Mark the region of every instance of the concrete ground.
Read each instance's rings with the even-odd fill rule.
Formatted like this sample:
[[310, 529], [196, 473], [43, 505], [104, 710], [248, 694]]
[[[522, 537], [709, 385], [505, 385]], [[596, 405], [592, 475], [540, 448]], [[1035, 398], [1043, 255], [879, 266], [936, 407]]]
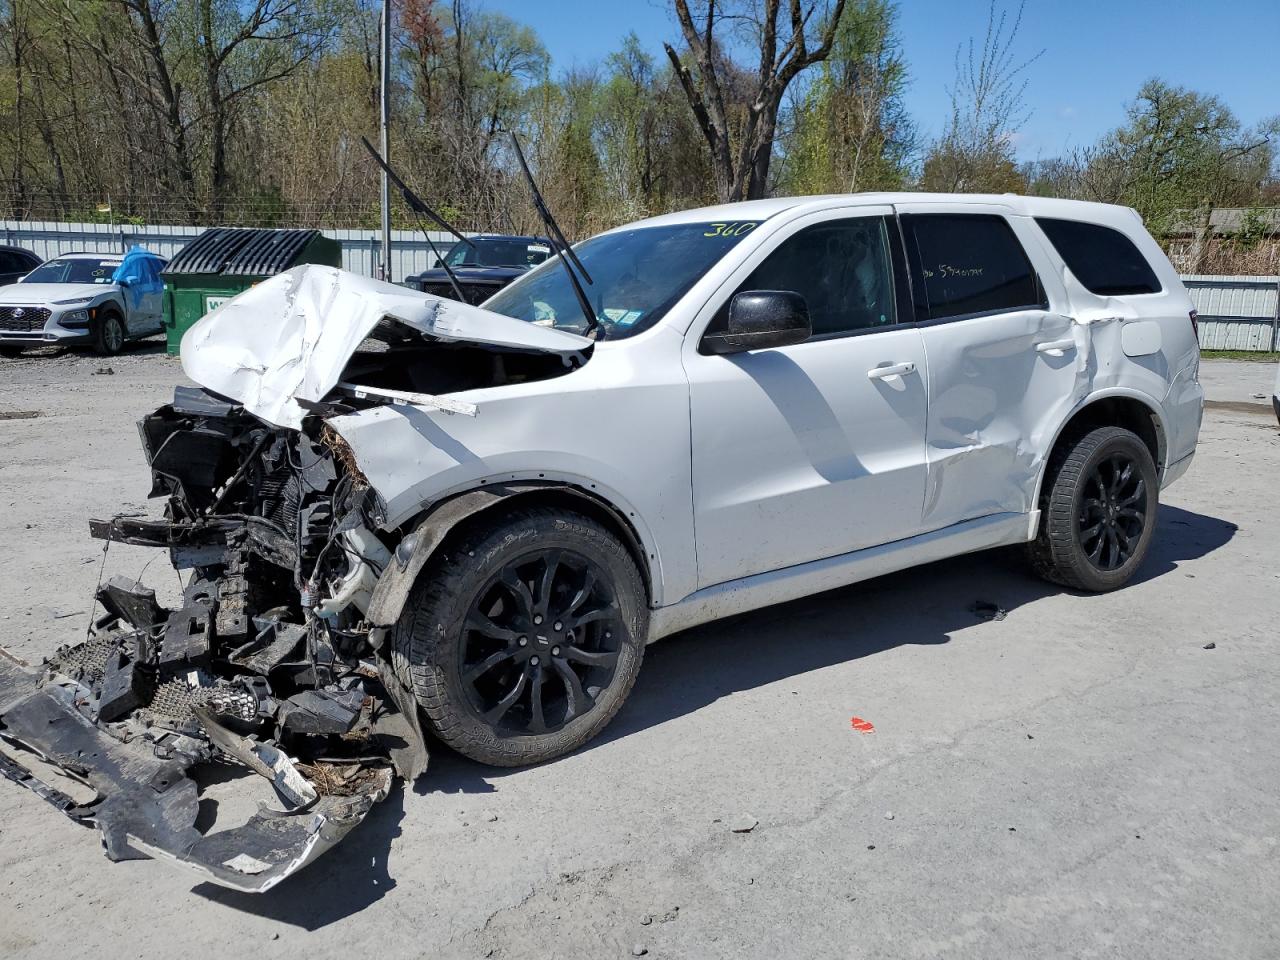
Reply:
[[[1280, 956], [1280, 750], [1280, 649], [1280, 518], [1275, 507], [1280, 440], [1269, 406], [1250, 397], [1265, 390], [1271, 370], [1217, 361], [1204, 366], [1211, 393], [1232, 406], [1209, 408], [1195, 465], [1166, 495], [1154, 548], [1136, 584], [1107, 596], [1073, 595], [1030, 577], [1011, 552], [951, 560], [692, 631], [652, 647], [631, 700], [603, 737], [576, 755], [532, 769], [495, 772], [436, 749], [432, 769], [414, 789], [398, 791], [335, 851], [277, 890], [259, 897], [228, 893], [154, 861], [108, 863], [95, 832], [72, 824], [28, 791], [0, 782], [0, 957], [114, 957], [593, 957], [975, 957], [1259, 958]], [[61, 355], [0, 364], [0, 641], [31, 660], [82, 633], [103, 554], [86, 533], [87, 517], [151, 508], [134, 419], [165, 400], [180, 368], [147, 346], [111, 362]], [[112, 547], [104, 573], [139, 574], [151, 552]], [[1007, 609], [1004, 621], [981, 621], [969, 608], [980, 599]], [[162, 555], [147, 578], [162, 589], [177, 582]], [[749, 833], [730, 831], [742, 817], [759, 821]]]

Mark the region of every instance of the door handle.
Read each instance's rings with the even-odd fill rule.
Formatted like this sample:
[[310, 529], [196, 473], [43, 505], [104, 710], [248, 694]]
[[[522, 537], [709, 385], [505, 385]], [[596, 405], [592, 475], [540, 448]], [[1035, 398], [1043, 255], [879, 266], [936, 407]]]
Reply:
[[916, 371], [916, 365], [912, 362], [908, 361], [873, 368], [867, 371], [868, 380], [881, 380], [912, 373]]
[[1068, 349], [1075, 349], [1075, 340], [1068, 338], [1055, 341], [1044, 342], [1037, 344], [1035, 349], [1039, 353], [1055, 357], [1062, 357]]

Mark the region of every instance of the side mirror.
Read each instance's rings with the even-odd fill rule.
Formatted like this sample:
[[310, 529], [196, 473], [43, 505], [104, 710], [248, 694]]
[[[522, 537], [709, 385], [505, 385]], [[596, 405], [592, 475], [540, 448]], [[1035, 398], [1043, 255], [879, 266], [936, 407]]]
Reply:
[[432, 266], [432, 269], [437, 269], [442, 268], [443, 262], [440, 258], [436, 257]]
[[140, 276], [133, 274], [129, 274], [118, 279], [119, 285], [126, 288], [136, 285], [140, 282]]
[[703, 353], [729, 355], [753, 350], [775, 348], [803, 342], [813, 334], [807, 303], [801, 294], [790, 291], [740, 291], [730, 302], [727, 327], [723, 330], [705, 334], [700, 348]]

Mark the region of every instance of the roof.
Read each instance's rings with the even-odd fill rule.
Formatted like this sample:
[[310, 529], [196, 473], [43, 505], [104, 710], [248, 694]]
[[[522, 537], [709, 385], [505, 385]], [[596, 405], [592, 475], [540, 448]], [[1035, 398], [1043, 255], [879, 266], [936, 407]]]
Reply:
[[62, 253], [50, 258], [51, 260], [72, 259], [85, 259], [108, 260], [123, 261], [124, 254], [101, 253], [80, 251], [78, 252]]
[[[1212, 232], [1219, 235], [1228, 235], [1237, 233], [1243, 228], [1248, 220], [1255, 220], [1270, 232], [1280, 232], [1280, 207], [1249, 208], [1239, 207], [1222, 207], [1211, 210], [1209, 221]], [[1200, 230], [1204, 214], [1193, 211], [1180, 211], [1177, 221], [1170, 228], [1169, 233], [1182, 236], [1193, 236]]]
[[780, 197], [696, 208], [658, 216], [627, 225], [621, 229], [733, 220], [762, 221], [788, 211], [802, 212], [823, 210], [838, 205], [942, 204], [975, 204], [1004, 206], [1014, 213], [1031, 216], [1079, 217], [1090, 220], [1113, 220], [1118, 216], [1134, 216], [1129, 208], [1092, 202], [1005, 194], [947, 194], [912, 192], [883, 192], [810, 196]]

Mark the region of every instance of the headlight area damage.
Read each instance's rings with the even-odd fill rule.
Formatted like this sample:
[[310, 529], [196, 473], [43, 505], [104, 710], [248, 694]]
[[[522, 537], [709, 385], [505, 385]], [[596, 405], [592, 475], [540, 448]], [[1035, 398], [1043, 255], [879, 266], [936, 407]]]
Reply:
[[[152, 496], [168, 497], [163, 519], [90, 520], [90, 533], [99, 539], [165, 549], [185, 582], [180, 608], [166, 610], [142, 584], [114, 577], [96, 593], [100, 612], [83, 642], [61, 648], [37, 669], [0, 654], [0, 772], [47, 799], [73, 819], [98, 825], [111, 860], [157, 857], [193, 868], [215, 883], [245, 891], [266, 891], [340, 841], [390, 789], [394, 774], [411, 781], [426, 770], [427, 754], [413, 693], [391, 666], [384, 642], [390, 623], [370, 623], [369, 612], [383, 574], [404, 589], [394, 552], [403, 532], [384, 528], [381, 497], [325, 416], [398, 401], [474, 413], [449, 399], [341, 380], [358, 372], [400, 384], [404, 369], [431, 369], [430, 350], [483, 349], [499, 356], [560, 353], [563, 361], [590, 342], [322, 267], [290, 271], [240, 296], [194, 326], [183, 346], [185, 370], [210, 388], [178, 387], [173, 402], [140, 421], [140, 431], [153, 476]], [[196, 828], [200, 789], [188, 774], [198, 765], [240, 764], [269, 780], [280, 803], [263, 806], [242, 826], [203, 834]], [[357, 350], [379, 325], [400, 328], [380, 352]], [[45, 765], [79, 783], [60, 790]], [[519, 341], [565, 337], [558, 350]], [[433, 331], [423, 317], [454, 324]]]

